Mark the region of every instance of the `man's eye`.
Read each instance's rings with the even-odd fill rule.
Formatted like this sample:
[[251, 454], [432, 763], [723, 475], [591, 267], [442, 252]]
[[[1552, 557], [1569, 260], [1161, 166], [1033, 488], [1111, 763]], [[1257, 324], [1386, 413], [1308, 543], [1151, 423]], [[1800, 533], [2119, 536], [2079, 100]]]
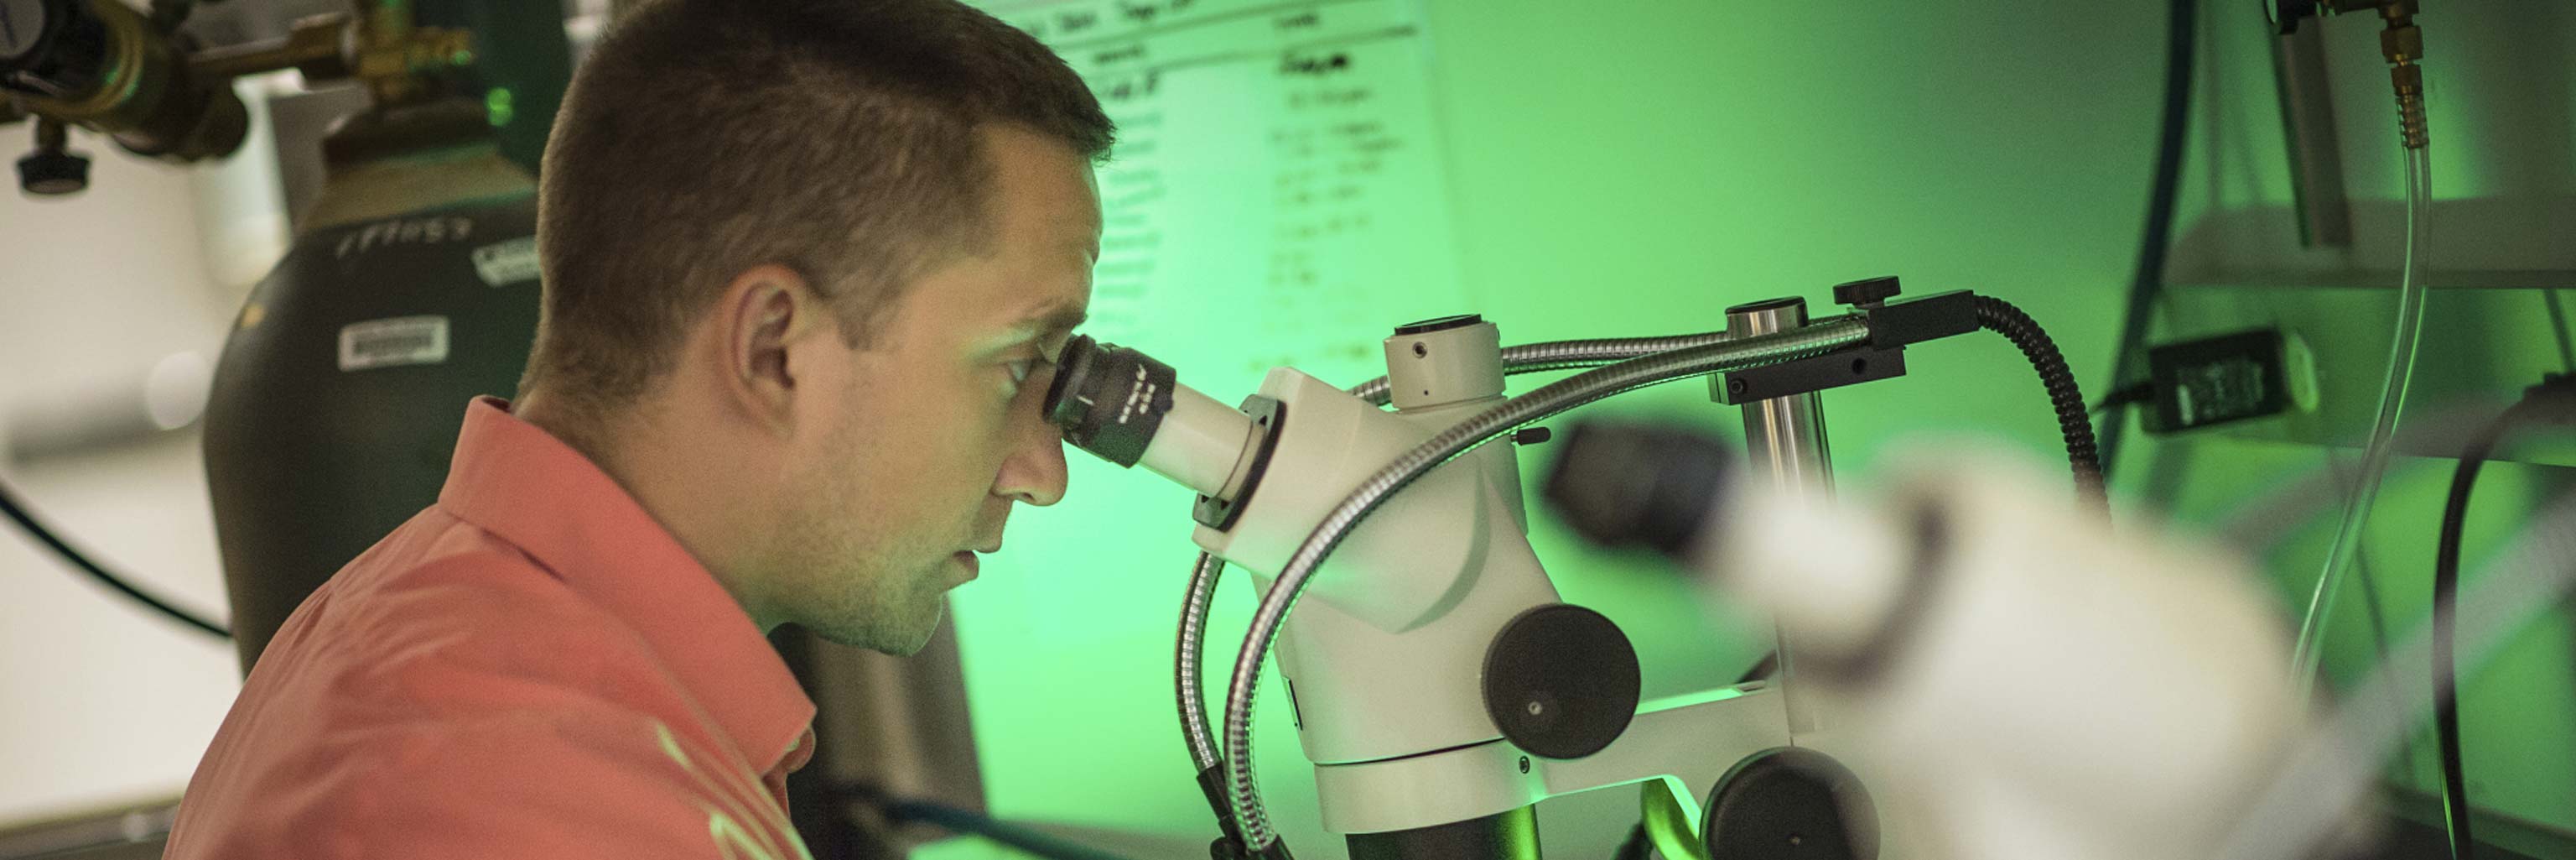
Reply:
[[1015, 385], [1024, 384], [1027, 378], [1033, 371], [1039, 360], [1033, 359], [1023, 359], [1011, 362], [1007, 365]]

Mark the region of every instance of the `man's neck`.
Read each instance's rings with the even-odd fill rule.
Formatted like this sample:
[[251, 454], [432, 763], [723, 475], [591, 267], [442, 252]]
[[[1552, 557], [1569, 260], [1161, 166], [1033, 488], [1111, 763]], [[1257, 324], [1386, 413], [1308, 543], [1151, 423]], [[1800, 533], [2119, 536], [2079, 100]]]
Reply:
[[624, 481], [610, 464], [611, 452], [604, 449], [605, 438], [609, 435], [601, 431], [602, 420], [571, 408], [563, 401], [541, 390], [524, 393], [513, 401], [509, 410], [514, 417], [540, 429], [580, 454], [624, 485]]
[[733, 501], [728, 490], [735, 468], [710, 461], [724, 446], [692, 445], [673, 438], [667, 421], [654, 420], [649, 398], [608, 416], [575, 409], [541, 391], [532, 391], [515, 404], [512, 414], [548, 433], [589, 460], [621, 488], [715, 577], [765, 632], [781, 623], [765, 612], [738, 560], [748, 557], [741, 541], [727, 537], [745, 535], [747, 509]]

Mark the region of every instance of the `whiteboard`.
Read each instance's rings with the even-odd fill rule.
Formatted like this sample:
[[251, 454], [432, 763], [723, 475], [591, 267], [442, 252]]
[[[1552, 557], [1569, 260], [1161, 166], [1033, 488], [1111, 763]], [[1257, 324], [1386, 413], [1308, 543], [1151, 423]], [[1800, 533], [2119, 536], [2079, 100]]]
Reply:
[[1099, 172], [1106, 224], [1088, 331], [1103, 339], [1134, 345], [1201, 377], [1195, 383], [1223, 399], [1246, 391], [1269, 366], [1292, 365], [1329, 379], [1383, 374], [1377, 343], [1395, 324], [1463, 309], [1451, 199], [1438, 136], [1422, 8], [1416, 0], [1156, 0], [1058, 0], [985, 4], [996, 16], [1045, 40], [1090, 83], [1121, 132], [1113, 157]]

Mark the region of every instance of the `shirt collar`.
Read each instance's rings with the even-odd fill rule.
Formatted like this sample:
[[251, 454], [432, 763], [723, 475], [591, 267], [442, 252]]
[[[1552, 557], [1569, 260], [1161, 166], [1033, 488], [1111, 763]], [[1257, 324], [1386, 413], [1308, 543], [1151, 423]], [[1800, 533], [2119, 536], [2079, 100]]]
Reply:
[[754, 622], [708, 570], [614, 480], [583, 455], [541, 429], [512, 415], [505, 400], [480, 396], [469, 407], [438, 506], [520, 548], [582, 596], [629, 625], [750, 762], [766, 773], [785, 765], [791, 770], [811, 755], [810, 742], [801, 742], [817, 709]]

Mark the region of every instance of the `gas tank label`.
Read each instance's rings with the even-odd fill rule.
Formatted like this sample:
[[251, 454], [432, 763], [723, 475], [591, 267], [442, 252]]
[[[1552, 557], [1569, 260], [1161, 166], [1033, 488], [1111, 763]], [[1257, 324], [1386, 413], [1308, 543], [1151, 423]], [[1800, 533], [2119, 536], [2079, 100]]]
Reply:
[[472, 261], [480, 277], [488, 286], [497, 287], [539, 278], [540, 272], [535, 237], [528, 236], [478, 247], [472, 253]]
[[447, 360], [450, 346], [449, 320], [442, 316], [414, 316], [373, 320], [351, 324], [341, 330], [338, 342], [338, 367], [344, 373], [378, 368], [442, 363]]
[[381, 248], [405, 245], [435, 245], [470, 239], [475, 231], [475, 221], [464, 217], [435, 216], [418, 218], [398, 218], [371, 223], [344, 233], [335, 247], [334, 256], [339, 260]]

